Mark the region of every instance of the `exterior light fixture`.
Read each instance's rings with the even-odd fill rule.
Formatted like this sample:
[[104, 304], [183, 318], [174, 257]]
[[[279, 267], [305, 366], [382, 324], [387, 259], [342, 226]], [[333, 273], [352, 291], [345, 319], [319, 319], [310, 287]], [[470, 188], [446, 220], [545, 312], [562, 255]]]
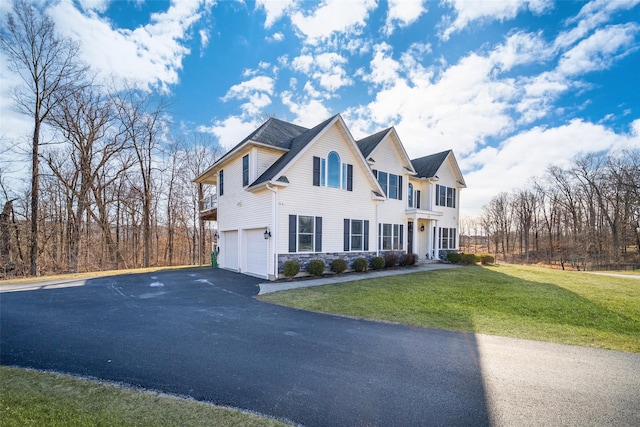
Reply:
[[271, 236], [270, 229], [269, 231], [268, 226], [265, 230], [264, 235], [265, 240], [269, 239]]
[[424, 232], [425, 228], [425, 226], [423, 225], [421, 225], [420, 230], [422, 232]]

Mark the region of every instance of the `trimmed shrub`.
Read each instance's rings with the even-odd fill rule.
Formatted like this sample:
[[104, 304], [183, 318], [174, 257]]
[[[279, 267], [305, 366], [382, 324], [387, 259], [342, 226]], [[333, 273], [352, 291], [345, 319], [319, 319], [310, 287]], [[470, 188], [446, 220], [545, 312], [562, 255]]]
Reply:
[[295, 276], [299, 273], [300, 269], [300, 265], [297, 261], [291, 260], [290, 260], [285, 262], [283, 270], [284, 275], [288, 278], [291, 278]]
[[447, 253], [446, 260], [452, 263], [460, 263], [462, 260], [463, 255], [459, 253], [453, 252]]
[[343, 272], [347, 269], [347, 264], [345, 260], [341, 259], [334, 259], [331, 263], [330, 268], [334, 273], [339, 274]]
[[372, 258], [371, 263], [371, 267], [375, 270], [379, 270], [385, 267], [385, 259], [379, 256], [377, 257]]
[[309, 262], [307, 269], [307, 271], [311, 274], [315, 276], [321, 276], [324, 272], [325, 268], [325, 264], [323, 260], [318, 259], [314, 259]]
[[416, 254], [405, 253], [400, 256], [398, 263], [401, 266], [408, 266], [415, 265], [417, 261], [417, 257], [418, 258]]
[[398, 262], [398, 257], [397, 253], [389, 252], [384, 255], [385, 266], [384, 264], [385, 269], [386, 268], [393, 268]]
[[364, 272], [367, 270], [368, 264], [366, 259], [361, 257], [360, 258], [356, 258], [353, 263], [353, 270], [357, 272]]
[[486, 254], [481, 254], [479, 257], [480, 261], [482, 265], [486, 265], [495, 264], [495, 259], [492, 255]]
[[464, 264], [475, 264], [478, 260], [475, 254], [462, 254], [461, 256], [461, 260], [460, 262]]

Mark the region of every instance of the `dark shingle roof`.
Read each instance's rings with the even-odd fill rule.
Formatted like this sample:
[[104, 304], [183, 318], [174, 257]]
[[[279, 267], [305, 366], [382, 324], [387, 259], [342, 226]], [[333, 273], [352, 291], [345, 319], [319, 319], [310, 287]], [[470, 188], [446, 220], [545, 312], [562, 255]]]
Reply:
[[271, 180], [294, 158], [298, 155], [302, 149], [322, 131], [336, 116], [332, 116], [332, 117], [311, 129], [310, 129], [305, 132], [300, 134], [289, 141], [288, 146], [289, 151], [284, 154], [259, 177], [250, 185], [252, 187]]
[[270, 118], [235, 146], [229, 150], [219, 159], [215, 162], [218, 164], [233, 153], [240, 147], [250, 141], [254, 141], [279, 148], [289, 149], [293, 139], [309, 129], [274, 118]]
[[292, 140], [310, 129], [290, 123], [275, 118], [271, 118], [250, 135], [243, 142], [250, 139], [254, 141], [281, 148], [289, 149]]
[[355, 142], [366, 159], [369, 155], [381, 141], [386, 134], [388, 133], [391, 128], [388, 128], [381, 131]]
[[426, 156], [416, 159], [411, 160], [412, 165], [417, 173], [417, 177], [422, 178], [430, 178], [434, 177], [440, 167], [452, 150], [449, 150]]

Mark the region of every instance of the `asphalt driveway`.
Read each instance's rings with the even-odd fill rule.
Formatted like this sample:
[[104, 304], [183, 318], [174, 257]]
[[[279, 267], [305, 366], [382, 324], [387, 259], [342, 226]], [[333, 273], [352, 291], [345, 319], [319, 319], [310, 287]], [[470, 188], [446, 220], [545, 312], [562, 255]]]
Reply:
[[301, 311], [263, 303], [252, 297], [258, 293], [260, 280], [222, 270], [193, 269], [101, 278], [77, 282], [40, 284], [0, 293], [0, 363], [95, 377], [250, 410], [309, 426], [336, 426], [499, 425], [530, 424], [599, 425], [605, 421], [614, 425], [640, 425], [640, 355], [492, 337], [357, 320]]

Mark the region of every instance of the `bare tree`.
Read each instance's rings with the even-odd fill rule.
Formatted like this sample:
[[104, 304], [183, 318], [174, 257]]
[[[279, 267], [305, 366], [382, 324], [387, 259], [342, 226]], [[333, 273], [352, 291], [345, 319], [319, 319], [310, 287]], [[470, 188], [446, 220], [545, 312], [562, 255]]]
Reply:
[[99, 175], [111, 159], [122, 147], [117, 138], [113, 138], [114, 143], [107, 136], [112, 120], [112, 115], [109, 102], [99, 93], [95, 87], [89, 86], [64, 98], [50, 114], [49, 120], [62, 135], [65, 142], [70, 143], [71, 150], [70, 156], [77, 178], [74, 182], [65, 182], [55, 162], [49, 161], [49, 165], [57, 176], [61, 177], [61, 182], [69, 187], [76, 197], [76, 205], [72, 230], [69, 268], [70, 272], [78, 272], [78, 257], [80, 242], [80, 234], [84, 216], [90, 208], [90, 196]]
[[524, 247], [525, 255], [525, 263], [529, 263], [530, 235], [536, 209], [536, 198], [535, 193], [527, 189], [515, 192], [513, 200], [515, 213], [518, 221], [518, 225], [521, 231], [521, 243]]
[[162, 98], [155, 103], [151, 96], [142, 94], [132, 89], [127, 89], [114, 97], [119, 119], [123, 127], [125, 134], [135, 153], [136, 163], [139, 168], [142, 200], [143, 245], [144, 251], [143, 266], [150, 267], [151, 250], [152, 216], [154, 206], [153, 197], [154, 181], [152, 176], [154, 169], [154, 156], [157, 152], [164, 126], [163, 117], [167, 106]]
[[30, 274], [35, 277], [38, 273], [38, 218], [39, 196], [39, 155], [41, 128], [54, 106], [76, 87], [83, 78], [87, 68], [78, 60], [79, 44], [69, 39], [57, 35], [54, 24], [50, 17], [27, 2], [21, 0], [13, 3], [13, 13], [6, 14], [6, 27], [0, 34], [0, 47], [7, 55], [9, 68], [21, 75], [25, 85], [16, 88], [14, 98], [19, 111], [30, 116], [33, 120], [33, 131], [31, 147], [31, 213], [30, 252]]

